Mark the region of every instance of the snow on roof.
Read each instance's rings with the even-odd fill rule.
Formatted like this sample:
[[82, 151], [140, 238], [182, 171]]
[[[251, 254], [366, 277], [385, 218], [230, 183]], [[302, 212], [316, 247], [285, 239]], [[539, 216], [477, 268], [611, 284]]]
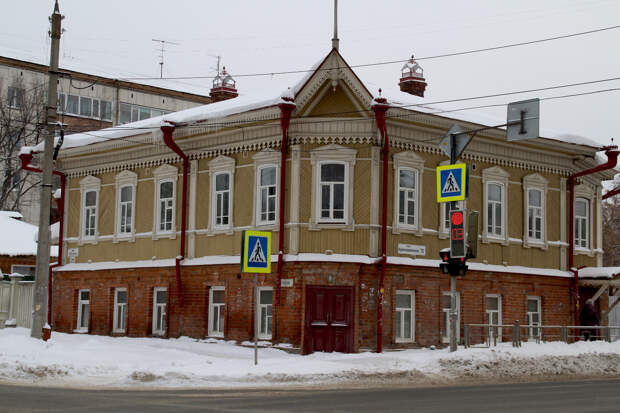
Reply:
[[585, 278], [606, 278], [610, 279], [619, 274], [620, 274], [620, 267], [587, 267], [579, 270], [578, 274], [580, 279]]
[[[279, 94], [273, 93], [274, 88], [263, 89], [260, 93], [241, 94], [236, 98], [200, 106], [185, 110], [97, 131], [66, 135], [62, 148], [65, 149], [97, 143], [113, 139], [120, 139], [145, 133], [158, 129], [166, 121], [181, 124], [199, 122], [221, 118], [231, 115], [276, 105], [283, 102], [282, 97], [290, 97], [292, 92], [296, 96], [326, 58], [324, 58], [314, 64], [310, 70], [301, 76], [291, 89]], [[498, 119], [488, 115], [470, 110], [462, 110], [456, 111], [446, 106], [437, 104], [427, 105], [428, 100], [410, 95], [393, 86], [388, 85], [386, 89], [382, 84], [382, 97], [387, 98], [390, 105], [404, 109], [484, 125], [497, 125], [505, 123], [505, 119]], [[550, 130], [541, 131], [541, 137], [572, 144], [593, 147], [601, 147], [598, 143], [585, 137], [555, 132]], [[370, 90], [374, 97], [378, 97], [379, 86], [360, 77], [360, 81]], [[35, 152], [41, 152], [43, 148], [43, 142], [33, 148]], [[29, 151], [26, 146], [22, 151]]]
[[[34, 238], [38, 232], [38, 227], [34, 225], [15, 219], [17, 216], [21, 218], [21, 214], [7, 211], [0, 211], [0, 234], [3, 234], [0, 238], [0, 255], [16, 256], [25, 255], [37, 255], [37, 243]], [[57, 247], [51, 247], [51, 256], [58, 256]]]

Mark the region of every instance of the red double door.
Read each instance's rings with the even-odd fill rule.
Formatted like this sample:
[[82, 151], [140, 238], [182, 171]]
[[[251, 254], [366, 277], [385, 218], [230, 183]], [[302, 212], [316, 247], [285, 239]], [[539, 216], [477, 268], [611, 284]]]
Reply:
[[306, 293], [305, 330], [304, 350], [306, 354], [316, 351], [329, 352], [343, 352], [348, 353], [353, 352], [353, 287], [306, 286]]

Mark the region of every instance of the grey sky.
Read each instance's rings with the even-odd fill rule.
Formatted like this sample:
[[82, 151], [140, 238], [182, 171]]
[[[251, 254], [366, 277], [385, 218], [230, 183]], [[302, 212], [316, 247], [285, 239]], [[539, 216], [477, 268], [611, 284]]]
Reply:
[[[112, 77], [159, 76], [159, 53], [152, 37], [180, 43], [168, 46], [165, 55], [164, 76], [213, 76], [217, 55], [223, 55], [223, 63], [232, 74], [307, 69], [331, 49], [333, 0], [298, 1], [270, 0], [253, 1], [143, 0], [59, 0], [61, 11], [66, 17], [62, 24], [66, 30], [61, 41], [61, 66]], [[516, 2], [493, 0], [453, 1], [339, 0], [340, 51], [351, 65], [405, 59], [413, 53], [421, 57], [538, 39], [620, 24], [620, 2], [613, 0], [523, 0]], [[620, 76], [620, 56], [617, 52], [620, 41], [620, 29], [545, 43], [463, 56], [421, 61], [428, 84], [426, 100], [433, 101], [587, 81]], [[586, 136], [606, 145], [616, 135], [620, 90], [603, 94], [541, 102], [541, 127]], [[46, 63], [49, 55], [48, 17], [53, 7], [53, 0], [5, 1], [3, 5], [4, 26], [0, 29], [0, 55]], [[620, 87], [620, 80], [601, 84], [455, 104], [461, 107]], [[240, 93], [253, 93], [270, 89], [280, 90], [297, 80], [298, 76], [237, 78]], [[392, 89], [398, 81], [401, 64], [355, 69], [364, 78], [376, 85]], [[203, 79], [154, 84], [208, 94], [211, 80]], [[505, 117], [505, 107], [482, 111], [502, 121]]]

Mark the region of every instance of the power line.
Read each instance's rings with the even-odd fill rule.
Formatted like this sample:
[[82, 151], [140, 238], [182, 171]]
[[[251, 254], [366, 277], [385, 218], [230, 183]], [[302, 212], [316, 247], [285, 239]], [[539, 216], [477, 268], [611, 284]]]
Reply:
[[[415, 59], [418, 60], [428, 60], [466, 55], [471, 54], [504, 49], [542, 43], [557, 40], [592, 34], [600, 32], [612, 30], [620, 28], [620, 24], [591, 30], [529, 41], [513, 43], [491, 47], [475, 49], [464, 51], [421, 57]], [[236, 78], [247, 77], [260, 77], [282, 75], [307, 73], [322, 70], [344, 69], [348, 67], [346, 66], [341, 66], [333, 68], [298, 70], [240, 74], [235, 75]], [[215, 76], [182, 76], [178, 77], [168, 77], [164, 78], [150, 77], [136, 77], [120, 78], [120, 80], [153, 80], [157, 79], [164, 80], [180, 80], [203, 79], [213, 79]], [[405, 63], [408, 59], [403, 60], [396, 60], [370, 63], [354, 65], [349, 66], [351, 68], [358, 68]]]

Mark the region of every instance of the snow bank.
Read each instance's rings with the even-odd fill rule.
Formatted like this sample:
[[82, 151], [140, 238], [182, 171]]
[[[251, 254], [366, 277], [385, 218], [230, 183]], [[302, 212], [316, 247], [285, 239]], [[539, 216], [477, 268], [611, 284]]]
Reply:
[[184, 337], [176, 339], [135, 338], [53, 333], [50, 341], [44, 342], [30, 338], [28, 329], [16, 328], [0, 330], [0, 380], [24, 384], [69, 386], [178, 387], [254, 387], [259, 386], [342, 383], [385, 383], [386, 380], [425, 383], [452, 382], [465, 379], [506, 378], [557, 375], [620, 375], [620, 342], [580, 342], [575, 344], [551, 343], [544, 344], [524, 343], [523, 347], [515, 349], [506, 343], [492, 349], [480, 348], [461, 349], [454, 353], [443, 350], [417, 349], [388, 352], [381, 354], [367, 352], [355, 354], [323, 353], [301, 356], [273, 348], [260, 348], [259, 353], [259, 365], [253, 365], [253, 349], [220, 340], [197, 340]]

